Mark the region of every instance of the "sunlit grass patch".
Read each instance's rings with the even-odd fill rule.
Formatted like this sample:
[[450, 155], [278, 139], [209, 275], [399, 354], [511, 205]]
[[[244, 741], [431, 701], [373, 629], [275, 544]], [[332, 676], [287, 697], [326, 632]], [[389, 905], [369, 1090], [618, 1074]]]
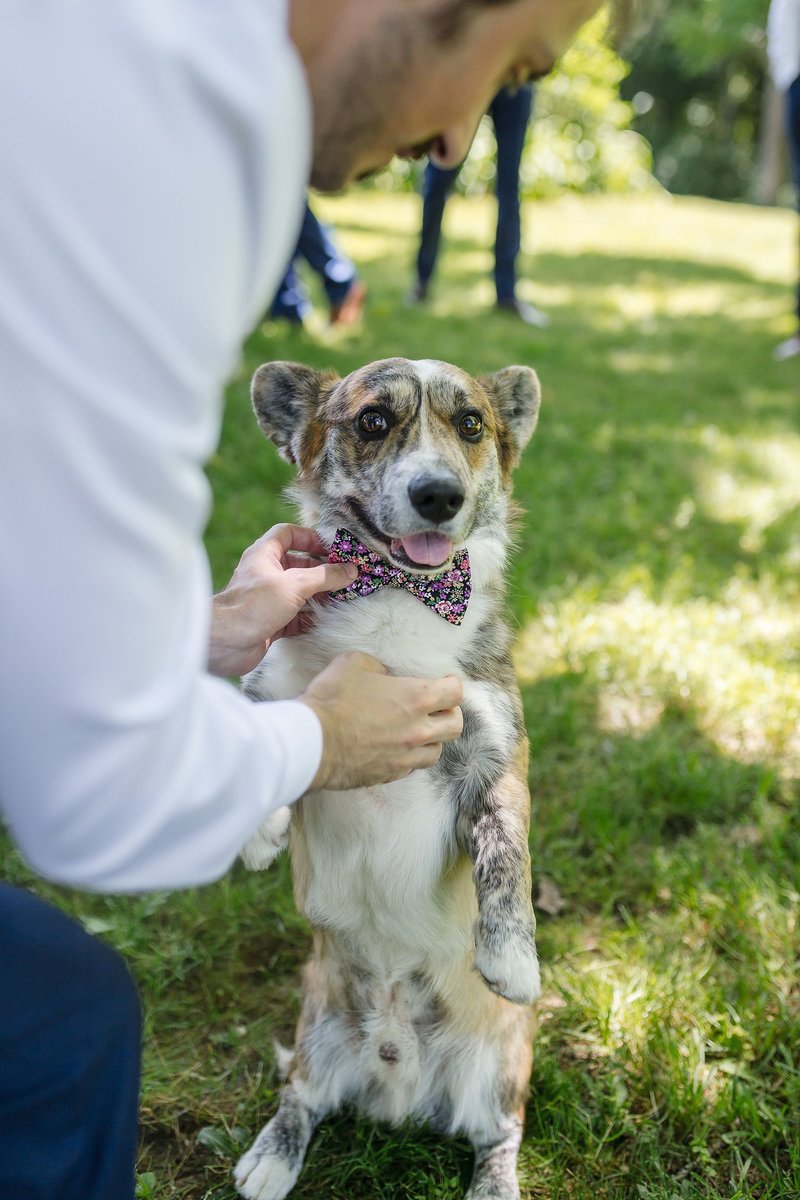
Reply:
[[754, 433], [744, 441], [729, 436], [712, 427], [702, 431], [702, 442], [710, 450], [711, 460], [697, 474], [697, 501], [708, 517], [721, 522], [739, 522], [743, 527], [742, 538], [745, 549], [761, 549], [764, 533], [770, 525], [795, 512], [800, 504], [800, 435], [785, 430], [768, 437]]
[[522, 680], [532, 683], [553, 674], [580, 670], [597, 686], [597, 728], [617, 732], [629, 730], [632, 735], [654, 728], [667, 705], [690, 707], [703, 734], [721, 750], [746, 762], [766, 757], [795, 778], [800, 772], [800, 610], [762, 589], [734, 580], [719, 600], [656, 601], [636, 588], [615, 599], [607, 601], [574, 593], [560, 601], [543, 602], [539, 616], [522, 630], [516, 661]]

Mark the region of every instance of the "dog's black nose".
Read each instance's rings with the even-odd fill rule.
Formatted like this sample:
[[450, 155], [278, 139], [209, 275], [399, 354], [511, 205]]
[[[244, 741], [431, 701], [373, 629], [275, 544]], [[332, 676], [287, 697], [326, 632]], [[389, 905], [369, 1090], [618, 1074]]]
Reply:
[[418, 475], [409, 484], [408, 493], [411, 504], [422, 517], [435, 523], [443, 523], [453, 517], [462, 507], [465, 497], [461, 484], [455, 475]]

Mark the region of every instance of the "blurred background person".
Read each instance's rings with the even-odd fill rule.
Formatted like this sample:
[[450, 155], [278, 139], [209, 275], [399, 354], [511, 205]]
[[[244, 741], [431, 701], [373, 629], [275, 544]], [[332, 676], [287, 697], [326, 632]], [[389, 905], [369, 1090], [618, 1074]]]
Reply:
[[351, 325], [357, 322], [362, 314], [367, 292], [366, 286], [359, 277], [355, 265], [339, 248], [334, 240], [332, 228], [319, 221], [306, 201], [305, 212], [295, 251], [269, 310], [270, 317], [302, 325], [312, 309], [309, 293], [298, 271], [298, 263], [301, 258], [319, 275], [329, 302], [329, 319], [331, 325]]
[[[528, 84], [517, 87], [504, 87], [494, 97], [488, 111], [493, 123], [497, 148], [496, 193], [498, 206], [494, 274], [498, 309], [508, 312], [534, 327], [545, 328], [551, 323], [547, 314], [516, 296], [516, 263], [521, 243], [519, 172], [527, 128], [533, 107], [534, 87]], [[426, 301], [440, 246], [442, 222], [446, 200], [462, 167], [442, 168], [429, 161], [425, 170], [423, 184], [423, 210], [420, 243], [416, 264], [416, 279], [408, 298], [410, 304]]]
[[[798, 207], [800, 212], [800, 0], [772, 0], [769, 12], [767, 30], [767, 45], [771, 72], [777, 88], [785, 94], [787, 122], [793, 179], [797, 193]], [[799, 281], [796, 304], [797, 328], [791, 336], [774, 349], [774, 358], [781, 360], [800, 355], [800, 285]]]

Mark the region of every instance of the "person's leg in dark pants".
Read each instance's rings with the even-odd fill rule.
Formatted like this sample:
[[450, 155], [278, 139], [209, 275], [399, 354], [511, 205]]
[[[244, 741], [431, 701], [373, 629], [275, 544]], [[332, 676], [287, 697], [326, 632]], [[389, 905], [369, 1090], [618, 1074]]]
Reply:
[[[798, 213], [800, 217], [800, 75], [790, 87], [787, 96], [787, 108], [789, 139], [794, 185], [795, 184]], [[798, 283], [797, 302], [798, 329], [800, 329], [800, 280]]]
[[355, 265], [339, 248], [333, 238], [330, 228], [322, 224], [307, 204], [296, 253], [305, 258], [309, 265], [321, 278], [330, 306], [331, 322], [351, 324], [360, 314], [366, 294], [366, 286], [359, 280]]
[[521, 244], [519, 180], [520, 165], [533, 101], [533, 86], [527, 85], [515, 90], [504, 88], [495, 96], [489, 111], [494, 124], [497, 147], [497, 163], [496, 186], [498, 213], [495, 249], [495, 282], [498, 307], [517, 316], [530, 325], [543, 328], [549, 325], [549, 318], [541, 311], [516, 296], [516, 263]]
[[307, 290], [298, 273], [294, 256], [270, 305], [269, 314], [273, 319], [283, 319], [295, 324], [302, 324], [306, 317], [311, 311], [311, 304]]
[[423, 180], [423, 206], [421, 234], [416, 266], [417, 274], [417, 286], [411, 298], [423, 299], [427, 293], [428, 284], [433, 273], [440, 245], [442, 221], [447, 198], [460, 168], [442, 169], [429, 162], [426, 167]]
[[15, 1200], [132, 1200], [134, 1189], [141, 1032], [140, 1008], [136, 989], [121, 957], [55, 908], [25, 892], [0, 884], [0, 1183], [0, 1196]]
[[495, 280], [498, 303], [514, 300], [516, 277], [516, 261], [521, 245], [520, 203], [519, 192], [519, 170], [532, 104], [532, 86], [526, 85], [514, 91], [506, 88], [497, 93], [489, 109], [494, 126], [497, 145], [497, 163], [496, 186], [498, 214], [495, 250]]
[[302, 257], [321, 278], [330, 304], [331, 323], [352, 323], [360, 316], [366, 296], [366, 287], [358, 278], [357, 270], [351, 260], [341, 252], [333, 239], [330, 229], [322, 224], [307, 204], [298, 240], [291, 260], [270, 307], [270, 316], [301, 325], [312, 309], [308, 291], [297, 270], [297, 260]]
[[[786, 108], [788, 137], [793, 179], [796, 191], [799, 218], [800, 216], [800, 75], [792, 84], [786, 93]], [[796, 302], [797, 327], [795, 333], [775, 348], [774, 357], [779, 360], [800, 356], [800, 282], [798, 282]], [[800, 267], [800, 246], [798, 252], [798, 267]]]

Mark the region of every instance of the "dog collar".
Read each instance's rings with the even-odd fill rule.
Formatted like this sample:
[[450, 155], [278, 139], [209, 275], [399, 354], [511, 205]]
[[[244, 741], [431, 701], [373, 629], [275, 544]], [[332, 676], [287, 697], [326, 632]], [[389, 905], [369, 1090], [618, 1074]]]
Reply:
[[345, 529], [338, 529], [329, 554], [329, 563], [355, 562], [359, 570], [358, 578], [348, 587], [329, 593], [330, 598], [337, 601], [367, 596], [386, 586], [407, 590], [435, 613], [454, 625], [462, 624], [471, 592], [471, 575], [468, 550], [464, 549], [456, 554], [452, 567], [445, 571], [431, 575], [412, 574], [384, 560]]

